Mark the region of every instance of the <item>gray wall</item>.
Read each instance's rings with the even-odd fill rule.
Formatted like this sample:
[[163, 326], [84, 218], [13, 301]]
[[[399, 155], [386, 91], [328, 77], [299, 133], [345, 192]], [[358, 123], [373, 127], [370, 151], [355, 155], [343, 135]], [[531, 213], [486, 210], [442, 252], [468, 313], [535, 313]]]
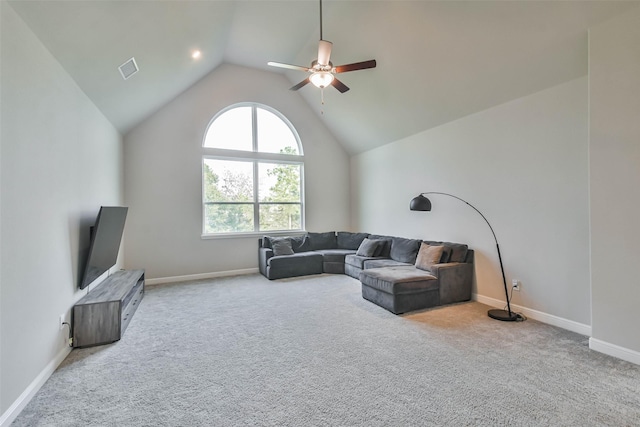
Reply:
[[450, 193], [468, 201], [482, 212], [493, 226], [501, 248], [508, 282], [518, 278], [522, 283], [522, 292], [514, 293], [513, 302], [525, 308], [526, 315], [588, 334], [590, 318], [588, 199], [587, 78], [583, 77], [478, 113], [353, 157], [351, 162], [354, 200], [353, 221], [357, 229], [380, 233], [467, 243], [476, 250], [476, 292], [480, 301], [501, 306], [505, 299], [494, 239], [482, 217], [464, 203], [446, 196], [431, 196], [432, 212], [410, 212], [408, 202], [420, 192], [435, 191]]
[[244, 238], [202, 239], [201, 180], [201, 145], [207, 125], [218, 111], [236, 102], [251, 101], [269, 105], [284, 114], [298, 131], [304, 148], [305, 168], [306, 228], [311, 231], [349, 230], [349, 157], [323, 123], [297, 93], [287, 90], [292, 84], [279, 74], [226, 64], [219, 67], [156, 113], [125, 135], [125, 200], [130, 209], [126, 229], [125, 251], [127, 268], [146, 268], [148, 278], [162, 278], [257, 268], [257, 237]]
[[637, 330], [640, 323], [640, 278], [637, 267], [640, 256], [640, 226], [638, 220], [640, 202], [640, 7], [590, 30], [590, 47], [590, 186], [592, 297], [592, 312], [593, 330], [591, 347], [640, 364], [640, 335]]
[[5, 1], [0, 4], [1, 29], [1, 175], [0, 231], [1, 235], [0, 270], [2, 275], [0, 285], [0, 406], [1, 420], [9, 419], [8, 409], [15, 403], [19, 407], [25, 396], [35, 391], [68, 352], [65, 338], [69, 330], [59, 331], [59, 315], [63, 313], [69, 318], [70, 307], [86, 292], [77, 289], [79, 267], [88, 247], [88, 227], [95, 219], [100, 205], [122, 203], [122, 142], [119, 134], [102, 115]]

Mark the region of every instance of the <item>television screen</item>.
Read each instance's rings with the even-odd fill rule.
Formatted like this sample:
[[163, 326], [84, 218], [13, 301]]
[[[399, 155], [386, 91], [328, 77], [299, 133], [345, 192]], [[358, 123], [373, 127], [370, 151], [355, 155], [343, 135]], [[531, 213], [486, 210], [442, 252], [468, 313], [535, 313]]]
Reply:
[[102, 206], [100, 210], [91, 234], [91, 240], [88, 257], [85, 268], [82, 280], [80, 284], [80, 289], [83, 289], [116, 264], [118, 254], [123, 233], [128, 207], [108, 207]]

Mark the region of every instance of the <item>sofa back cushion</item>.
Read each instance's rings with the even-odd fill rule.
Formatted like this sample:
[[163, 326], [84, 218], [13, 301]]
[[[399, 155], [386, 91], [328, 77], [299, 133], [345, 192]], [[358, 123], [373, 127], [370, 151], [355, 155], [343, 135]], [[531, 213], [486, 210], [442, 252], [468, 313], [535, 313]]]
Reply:
[[267, 248], [273, 249], [273, 244], [274, 240], [285, 239], [289, 240], [292, 249], [294, 253], [303, 252], [309, 250], [307, 247], [307, 238], [306, 234], [301, 236], [290, 236], [282, 237], [264, 236], [262, 240], [262, 247]]
[[432, 241], [426, 241], [424, 242], [430, 245], [440, 245], [444, 246], [443, 254], [440, 263], [456, 262], [466, 262], [466, 257], [468, 249], [468, 245], [464, 244], [448, 242]]
[[337, 248], [342, 249], [346, 249], [357, 250], [364, 239], [370, 235], [367, 233], [361, 233], [341, 232], [337, 232]]
[[448, 242], [444, 242], [444, 246], [451, 248], [451, 254], [448, 262], [465, 262], [468, 249], [468, 245], [464, 244], [454, 243]]
[[335, 232], [330, 232], [318, 233], [310, 232], [307, 234], [308, 242], [307, 240], [308, 250], [337, 249], [337, 241]]
[[421, 244], [421, 240], [401, 238], [399, 237], [393, 237], [391, 243], [390, 258], [394, 260], [406, 263], [414, 264]]
[[370, 235], [368, 238], [372, 240], [378, 240], [383, 241], [379, 244], [374, 256], [379, 257], [390, 258], [391, 242], [393, 238], [391, 236], [377, 235]]

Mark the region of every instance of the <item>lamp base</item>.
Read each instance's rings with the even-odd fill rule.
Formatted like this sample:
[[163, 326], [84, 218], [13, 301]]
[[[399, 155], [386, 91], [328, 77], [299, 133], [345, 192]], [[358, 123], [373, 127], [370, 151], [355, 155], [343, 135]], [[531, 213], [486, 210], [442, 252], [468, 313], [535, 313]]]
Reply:
[[519, 319], [519, 315], [513, 312], [509, 313], [509, 311], [505, 310], [497, 309], [493, 309], [488, 311], [488, 316], [494, 319], [504, 321], [515, 321]]

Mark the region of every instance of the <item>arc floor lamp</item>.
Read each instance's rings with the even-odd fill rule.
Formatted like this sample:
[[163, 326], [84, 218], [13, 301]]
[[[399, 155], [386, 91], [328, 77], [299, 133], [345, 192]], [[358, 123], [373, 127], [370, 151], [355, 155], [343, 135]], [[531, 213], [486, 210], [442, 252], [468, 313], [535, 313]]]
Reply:
[[493, 235], [496, 245], [502, 275], [505, 294], [507, 305], [507, 310], [493, 309], [488, 311], [488, 316], [495, 319], [505, 321], [517, 321], [521, 316], [511, 311], [507, 285], [499, 245], [494, 231], [491, 225], [485, 216], [475, 207], [468, 202], [452, 194], [440, 192], [428, 192], [420, 194], [411, 200], [410, 205], [410, 210], [415, 211], [431, 211], [431, 201], [424, 195], [443, 195], [451, 197], [463, 202], [475, 210], [482, 217], [489, 227]]

